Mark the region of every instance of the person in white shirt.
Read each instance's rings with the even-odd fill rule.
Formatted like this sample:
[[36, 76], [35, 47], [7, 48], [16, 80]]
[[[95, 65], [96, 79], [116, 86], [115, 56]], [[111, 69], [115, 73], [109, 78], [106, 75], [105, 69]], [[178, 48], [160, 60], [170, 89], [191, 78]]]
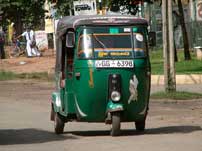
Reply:
[[38, 50], [36, 46], [36, 43], [34, 31], [32, 30], [28, 27], [27, 30], [17, 37], [18, 38], [22, 36], [23, 36], [25, 37], [27, 42], [26, 46], [27, 54], [28, 57], [38, 56], [42, 56], [41, 55]]

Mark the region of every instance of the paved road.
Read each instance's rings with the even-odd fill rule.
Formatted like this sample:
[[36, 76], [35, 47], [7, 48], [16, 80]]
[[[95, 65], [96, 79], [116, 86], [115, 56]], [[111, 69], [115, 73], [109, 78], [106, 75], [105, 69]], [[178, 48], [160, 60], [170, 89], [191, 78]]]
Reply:
[[147, 121], [147, 131], [143, 134], [139, 134], [134, 131], [134, 123], [124, 123], [122, 126], [122, 135], [119, 137], [113, 137], [109, 136], [109, 130], [110, 126], [100, 123], [89, 124], [87, 123], [79, 123], [73, 122], [66, 125], [64, 134], [59, 136], [53, 133], [53, 123], [49, 121], [49, 100], [53, 85], [49, 83], [42, 83], [26, 81], [12, 81], [10, 82], [0, 82], [0, 151], [54, 151], [58, 150], [63, 151], [92, 151], [90, 150], [103, 151], [109, 150], [112, 151], [144, 151], [148, 150], [155, 151], [202, 151], [202, 100], [174, 101], [169, 100], [157, 101], [151, 100], [149, 115]]

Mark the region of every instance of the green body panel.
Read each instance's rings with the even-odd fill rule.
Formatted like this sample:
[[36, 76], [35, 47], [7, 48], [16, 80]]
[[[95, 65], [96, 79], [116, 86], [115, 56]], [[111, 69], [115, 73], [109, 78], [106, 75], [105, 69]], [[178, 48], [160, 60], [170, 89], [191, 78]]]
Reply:
[[[81, 75], [80, 79], [78, 80], [75, 79], [74, 85], [75, 95], [81, 110], [88, 116], [82, 118], [85, 120], [92, 121], [104, 121], [106, 114], [107, 107], [108, 101], [108, 78], [109, 74], [121, 74], [121, 79], [122, 87], [121, 89], [122, 93], [121, 102], [124, 108], [123, 121], [134, 121], [134, 119], [138, 118], [137, 114], [144, 110], [144, 109], [147, 104], [148, 100], [147, 100], [149, 93], [149, 77], [147, 77], [146, 70], [149, 66], [147, 60], [142, 59], [138, 59], [134, 61], [135, 67], [134, 69], [97, 69], [93, 66], [94, 62], [91, 60], [86, 61], [84, 60], [77, 60], [75, 68], [75, 72], [79, 72]], [[135, 74], [139, 82], [138, 89], [138, 99], [136, 102], [132, 102], [128, 105], [128, 100], [130, 96], [129, 87], [129, 82], [131, 77]], [[92, 70], [92, 77], [89, 75]]]
[[[145, 59], [135, 59], [134, 62], [135, 68], [120, 69], [114, 68], [109, 69], [105, 68], [101, 69], [96, 69], [94, 66], [94, 60], [75, 60], [75, 64], [74, 71], [72, 79], [66, 79], [66, 84], [65, 89], [61, 90], [60, 93], [62, 107], [58, 108], [55, 104], [54, 108], [56, 112], [60, 112], [62, 115], [67, 116], [75, 113], [80, 121], [95, 122], [104, 122], [105, 120], [107, 111], [112, 111], [121, 106], [123, 107], [122, 121], [131, 121], [140, 120], [144, 118], [147, 110], [150, 92], [150, 78], [147, 74], [150, 70], [149, 60]], [[108, 98], [108, 76], [111, 74], [121, 74], [121, 86], [122, 84], [121, 93], [121, 100], [116, 106], [116, 103], [112, 103]], [[129, 82], [131, 78], [135, 73], [139, 83], [137, 89], [138, 93], [138, 97], [137, 101], [133, 101], [128, 105], [128, 100], [130, 96], [129, 87]], [[76, 73], [80, 74], [79, 78], [75, 77]], [[64, 104], [64, 113], [62, 110]]]
[[88, 116], [84, 117], [81, 117], [81, 119], [91, 121], [96, 121], [96, 122], [100, 121], [104, 121], [106, 114], [107, 98], [108, 88], [107, 74], [103, 74], [102, 72], [104, 71], [100, 70], [97, 70], [91, 65], [95, 62], [88, 60], [79, 60], [74, 64], [76, 64], [75, 69], [75, 73], [80, 73], [80, 79], [75, 79], [74, 86], [76, 100], [81, 110]]
[[[66, 78], [65, 81], [65, 86], [66, 84], [65, 89], [65, 97], [64, 95], [65, 101], [64, 99], [65, 105], [65, 113], [68, 114], [72, 114], [76, 112], [75, 109], [74, 95], [73, 86], [73, 78]], [[68, 74], [68, 72], [65, 73]], [[74, 73], [69, 73], [72, 74]]]

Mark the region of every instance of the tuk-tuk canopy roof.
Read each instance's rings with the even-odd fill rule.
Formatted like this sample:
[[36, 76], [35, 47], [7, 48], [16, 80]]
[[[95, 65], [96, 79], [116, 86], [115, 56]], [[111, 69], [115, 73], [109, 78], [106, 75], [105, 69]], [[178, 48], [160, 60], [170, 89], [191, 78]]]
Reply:
[[148, 25], [148, 23], [145, 19], [141, 18], [139, 18], [129, 15], [107, 15], [103, 16], [99, 15], [82, 15], [84, 16], [78, 15], [80, 16], [66, 16], [59, 20], [57, 27], [57, 31], [56, 35], [59, 37], [66, 33], [67, 29], [74, 29], [79, 26], [85, 25], [88, 26], [92, 25], [93, 26], [99, 26], [110, 25], [108, 26], [115, 25], [138, 25], [142, 24], [144, 25]]

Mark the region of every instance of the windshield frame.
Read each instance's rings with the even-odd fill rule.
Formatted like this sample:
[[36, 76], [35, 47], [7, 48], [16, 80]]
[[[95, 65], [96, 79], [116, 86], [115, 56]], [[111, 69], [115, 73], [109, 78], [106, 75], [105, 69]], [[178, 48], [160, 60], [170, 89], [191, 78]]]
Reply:
[[[76, 57], [80, 60], [92, 60], [115, 59], [133, 59], [144, 58], [148, 57], [148, 33], [147, 26], [145, 25], [136, 25], [132, 26], [101, 26], [102, 29], [102, 27], [111, 28], [130, 28], [131, 31], [129, 32], [125, 32], [128, 33], [130, 35], [131, 45], [132, 56], [128, 57], [129, 58], [119, 56], [111, 57], [102, 58], [98, 57], [95, 57], [95, 51], [93, 39], [94, 40], [97, 38], [91, 38], [92, 46], [92, 53], [91, 57], [79, 57], [78, 52], [79, 54], [79, 46], [81, 38], [83, 35], [84, 34], [80, 34], [86, 29], [91, 29], [96, 28], [98, 27], [90, 26], [80, 26], [77, 31], [77, 34], [76, 39], [77, 37], [76, 44], [76, 54], [75, 52]], [[145, 31], [141, 32], [137, 32], [137, 33], [141, 33], [143, 37], [143, 41], [145, 46], [144, 51], [145, 55], [140, 57], [136, 57], [135, 55], [134, 40], [134, 33], [133, 28], [141, 28]], [[93, 37], [100, 34], [108, 34], [106, 33], [90, 33], [87, 35], [91, 35]], [[124, 34], [123, 32], [119, 34]], [[104, 52], [104, 47], [103, 50]], [[128, 52], [127, 50], [126, 52]]]

